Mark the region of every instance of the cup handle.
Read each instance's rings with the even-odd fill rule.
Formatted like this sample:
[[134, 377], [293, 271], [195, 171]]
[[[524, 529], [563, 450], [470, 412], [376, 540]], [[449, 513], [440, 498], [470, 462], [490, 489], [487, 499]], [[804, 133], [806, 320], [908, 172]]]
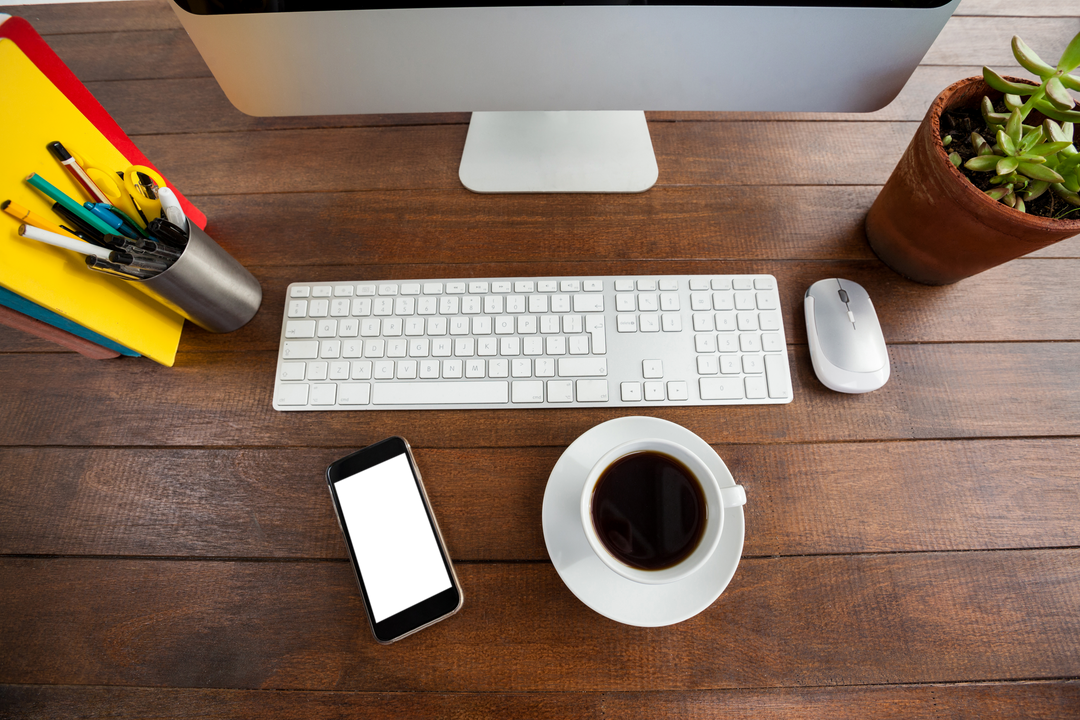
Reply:
[[739, 485], [722, 487], [720, 491], [724, 507], [729, 508], [741, 506], [746, 504], [746, 495], [743, 486]]

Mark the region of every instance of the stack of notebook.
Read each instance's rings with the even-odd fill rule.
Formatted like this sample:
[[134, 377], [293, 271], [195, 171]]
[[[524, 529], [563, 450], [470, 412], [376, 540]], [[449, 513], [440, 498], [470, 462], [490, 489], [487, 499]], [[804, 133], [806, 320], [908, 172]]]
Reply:
[[[131, 140], [25, 20], [0, 14], [0, 67], [4, 67], [4, 82], [0, 84], [0, 127], [6, 142], [0, 161], [0, 202], [6, 201], [41, 218], [55, 218], [51, 201], [24, 181], [28, 175], [35, 173], [78, 202], [87, 201], [86, 191], [46, 148], [58, 140], [88, 165], [119, 172], [134, 165], [153, 167]], [[0, 323], [45, 337], [89, 357], [145, 356], [165, 365], [173, 365], [184, 319], [125, 280], [89, 270], [80, 254], [19, 236], [20, 221], [6, 212], [0, 215]], [[207, 218], [172, 187], [189, 222], [204, 228]]]

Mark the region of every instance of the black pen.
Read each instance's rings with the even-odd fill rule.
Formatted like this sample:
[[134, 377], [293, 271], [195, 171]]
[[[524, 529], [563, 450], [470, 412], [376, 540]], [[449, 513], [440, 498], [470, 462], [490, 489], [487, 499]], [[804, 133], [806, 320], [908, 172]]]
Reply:
[[126, 269], [131, 268], [149, 271], [155, 273], [160, 273], [169, 268], [169, 264], [163, 260], [152, 258], [148, 256], [140, 255], [119, 251], [112, 251], [109, 257], [110, 261], [122, 265]]
[[93, 256], [87, 256], [86, 263], [90, 269], [127, 280], [141, 280], [153, 277], [156, 273], [127, 267], [109, 262]]
[[59, 203], [52, 204], [52, 210], [64, 220], [68, 228], [75, 228], [82, 239], [92, 243], [100, 247], [107, 247], [104, 243], [104, 235]]
[[119, 235], [108, 235], [103, 239], [106, 245], [119, 251], [146, 253], [154, 256], [166, 262], [170, 263], [179, 258], [181, 251], [166, 246], [153, 240], [141, 238], [135, 239]]
[[148, 230], [153, 238], [158, 240], [168, 245], [182, 250], [186, 245], [188, 241], [188, 235], [182, 229], [165, 219], [161, 218], [155, 218], [148, 226]]

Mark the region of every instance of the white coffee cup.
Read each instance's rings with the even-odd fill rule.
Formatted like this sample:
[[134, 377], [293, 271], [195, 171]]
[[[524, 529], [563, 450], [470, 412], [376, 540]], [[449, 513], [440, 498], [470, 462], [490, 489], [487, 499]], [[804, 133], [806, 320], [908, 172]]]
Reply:
[[[602, 562], [619, 575], [636, 582], [648, 584], [663, 584], [683, 579], [701, 568], [710, 558], [718, 545], [723, 528], [726, 508], [744, 505], [746, 501], [745, 491], [741, 485], [721, 487], [716, 477], [707, 464], [696, 454], [681, 444], [658, 438], [645, 438], [631, 441], [618, 446], [603, 455], [592, 467], [583, 486], [580, 503], [580, 518], [585, 535], [591, 547]], [[705, 527], [697, 547], [683, 560], [672, 566], [655, 570], [647, 570], [628, 565], [608, 550], [601, 539], [593, 522], [592, 509], [594, 494], [598, 481], [607, 469], [623, 457], [644, 452], [658, 453], [672, 458], [685, 467], [697, 480], [705, 497]]]

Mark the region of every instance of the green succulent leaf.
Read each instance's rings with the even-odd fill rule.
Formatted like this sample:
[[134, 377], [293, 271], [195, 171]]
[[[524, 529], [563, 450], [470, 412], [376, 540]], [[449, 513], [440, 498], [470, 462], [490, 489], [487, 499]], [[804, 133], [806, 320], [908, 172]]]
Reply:
[[1046, 96], [1055, 107], [1059, 110], [1067, 111], [1072, 110], [1075, 104], [1074, 100], [1058, 77], [1053, 77], [1046, 81], [1045, 86]]
[[1024, 194], [1024, 198], [1029, 202], [1043, 195], [1050, 188], [1050, 183], [1043, 181], [1035, 181], [1029, 185]]
[[1018, 145], [1018, 149], [1020, 153], [1028, 153], [1037, 144], [1043, 139], [1043, 132], [1041, 127], [1037, 127], [1024, 134]]
[[1007, 122], [1009, 115], [996, 112], [989, 98], [984, 96], [981, 105], [981, 110], [984, 120], [988, 126], [1004, 125]]
[[1015, 199], [1014, 203], [1013, 208], [1021, 212], [1026, 212], [1026, 207], [1023, 199], [1021, 195], [1014, 195]]
[[1012, 141], [1018, 145], [1022, 139], [1023, 129], [1022, 116], [1018, 110], [1013, 110], [1005, 127], [1005, 132]]
[[1023, 100], [1020, 96], [1012, 94], [1005, 94], [1003, 99], [1007, 109], [1011, 112], [1015, 110], [1019, 110], [1023, 105]]
[[1046, 157], [1051, 156], [1070, 146], [1071, 143], [1063, 141], [1053, 142], [1040, 144], [1030, 148], [1030, 154]]
[[994, 171], [999, 161], [1000, 157], [996, 155], [983, 155], [969, 159], [963, 166], [968, 169], [979, 172], [983, 172]]
[[1080, 195], [1075, 191], [1070, 190], [1061, 184], [1055, 184], [1051, 186], [1054, 193], [1066, 201], [1074, 205], [1080, 206]]
[[1044, 134], [1045, 137], [1054, 142], [1070, 140], [1065, 135], [1061, 125], [1051, 119], [1046, 119], [1043, 124]]
[[955, 152], [951, 152], [948, 157], [950, 161], [956, 168], [960, 167], [962, 163], [962, 159], [960, 155]]
[[1078, 33], [1070, 42], [1063, 53], [1057, 65], [1057, 71], [1068, 73], [1080, 66], [1080, 33]]
[[1076, 122], [1080, 121], [1080, 113], [1074, 110], [1066, 111], [1060, 110], [1046, 99], [1041, 99], [1035, 102], [1035, 108], [1048, 117], [1063, 122]]
[[1064, 74], [1060, 76], [1061, 83], [1070, 89], [1080, 91], [1080, 79], [1070, 74]]
[[942, 140], [943, 147], [947, 147], [952, 143], [953, 139], [951, 135], [946, 135]]
[[999, 160], [995, 166], [995, 170], [998, 175], [1006, 175], [1016, 171], [1022, 161], [1016, 157], [1004, 157]]
[[1021, 162], [1018, 166], [1017, 170], [1022, 174], [1037, 181], [1044, 181], [1054, 183], [1062, 183], [1065, 179], [1055, 171], [1043, 164], [1025, 163]]
[[1005, 130], [999, 130], [997, 133], [997, 142], [1002, 152], [1006, 155], [1012, 156], [1017, 154], [1017, 147], [1011, 135]]
[[1020, 37], [1014, 36], [1012, 39], [1012, 47], [1013, 53], [1019, 64], [1030, 72], [1043, 78], [1051, 76], [1055, 73], [1055, 69], [1046, 63], [1033, 51], [1024, 43]]
[[1038, 87], [1026, 84], [1017, 83], [1007, 80], [988, 67], [983, 67], [983, 78], [989, 86], [994, 89], [1004, 93], [1024, 96], [1032, 94]]
[[987, 141], [977, 132], [972, 132], [970, 138], [971, 144], [977, 155], [989, 155], [994, 154], [993, 149]]
[[1074, 193], [1080, 192], [1080, 179], [1076, 175], [1072, 175], [1064, 179], [1063, 184], [1065, 188]]
[[987, 196], [996, 201], [998, 201], [1005, 197], [1010, 191], [1008, 188], [1000, 187], [999, 188], [995, 188], [985, 192]]

